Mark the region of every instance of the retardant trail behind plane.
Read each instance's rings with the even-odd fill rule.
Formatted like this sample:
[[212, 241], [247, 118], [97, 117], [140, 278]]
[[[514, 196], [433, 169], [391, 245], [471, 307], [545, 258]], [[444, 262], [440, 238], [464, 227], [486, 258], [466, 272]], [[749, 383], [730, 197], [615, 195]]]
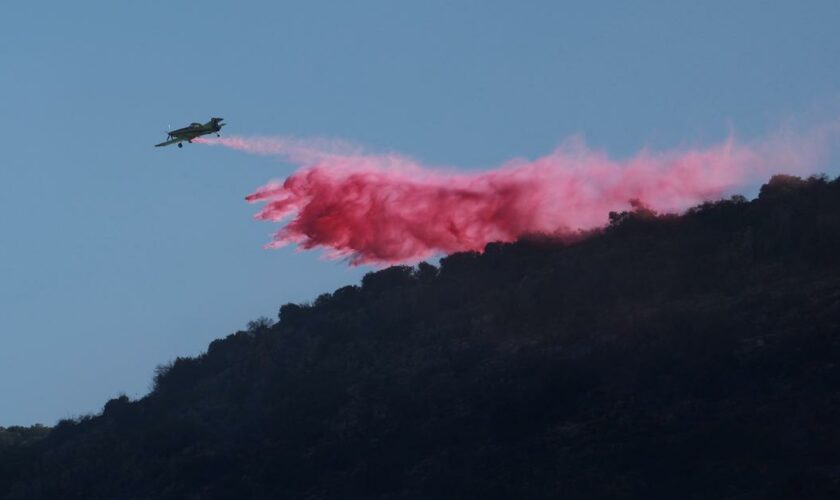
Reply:
[[530, 232], [566, 235], [606, 224], [609, 212], [629, 209], [633, 199], [659, 212], [680, 211], [705, 200], [717, 198], [777, 172], [811, 173], [825, 155], [838, 127], [832, 123], [803, 134], [783, 133], [759, 142], [743, 143], [732, 138], [713, 147], [659, 152], [643, 150], [627, 160], [613, 160], [604, 153], [588, 149], [581, 140], [570, 140], [552, 153], [532, 161], [513, 160], [493, 170], [468, 173], [429, 168], [399, 154], [369, 155], [342, 143], [314, 142], [272, 137], [204, 139], [196, 142], [221, 145], [257, 154], [279, 155], [303, 167], [282, 182], [270, 182], [247, 197], [247, 201], [266, 203], [255, 218], [272, 221], [289, 220], [268, 246], [278, 247], [293, 243], [304, 249], [323, 247], [331, 258], [347, 257], [354, 264], [370, 263], [383, 264], [418, 261], [436, 253], [483, 249], [489, 241], [511, 241]]

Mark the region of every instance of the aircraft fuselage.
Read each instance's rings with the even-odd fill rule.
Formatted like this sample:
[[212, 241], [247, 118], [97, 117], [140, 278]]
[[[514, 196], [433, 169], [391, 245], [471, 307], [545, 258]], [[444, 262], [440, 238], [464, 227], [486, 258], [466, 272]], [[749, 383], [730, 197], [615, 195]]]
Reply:
[[167, 141], [154, 145], [157, 147], [166, 146], [172, 144], [177, 144], [181, 147], [183, 141], [191, 142], [195, 138], [214, 133], [218, 135], [224, 125], [223, 118], [219, 118], [213, 117], [208, 122], [203, 124], [195, 122], [186, 127], [174, 130], [167, 133]]

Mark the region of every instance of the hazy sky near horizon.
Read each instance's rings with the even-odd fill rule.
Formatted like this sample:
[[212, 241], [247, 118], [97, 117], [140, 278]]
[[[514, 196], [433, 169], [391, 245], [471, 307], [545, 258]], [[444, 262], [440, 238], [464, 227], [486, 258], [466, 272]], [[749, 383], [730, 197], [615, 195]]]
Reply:
[[227, 134], [343, 138], [380, 151], [397, 151], [430, 164], [472, 169], [492, 167], [513, 158], [545, 155], [569, 135], [582, 134], [591, 146], [621, 158], [644, 147], [670, 148], [719, 142], [732, 130], [745, 139], [764, 136], [789, 120], [805, 123], [836, 117], [840, 106], [840, 2], [691, 1], [571, 2], [542, 1], [172, 2], [12, 2], [0, 6], [0, 410], [0, 426], [43, 423], [100, 410], [105, 401], [122, 393], [138, 398], [147, 392], [155, 365], [203, 351], [211, 340], [228, 335], [260, 315], [275, 317], [281, 303], [306, 301], [360, 279], [370, 269], [322, 259], [320, 253], [262, 249], [277, 226], [251, 219], [258, 207], [246, 204], [242, 197], [270, 179], [281, 179], [294, 170], [276, 159], [201, 146], [153, 148], [167, 129], [219, 115], [228, 121]]

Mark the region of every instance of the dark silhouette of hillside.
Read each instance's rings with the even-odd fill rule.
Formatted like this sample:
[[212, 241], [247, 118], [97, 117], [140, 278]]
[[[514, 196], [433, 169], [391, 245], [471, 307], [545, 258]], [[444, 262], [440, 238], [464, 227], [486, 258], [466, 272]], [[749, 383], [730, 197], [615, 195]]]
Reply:
[[511, 244], [490, 244], [483, 254], [461, 253], [445, 257], [439, 265], [399, 266], [366, 275], [360, 284], [319, 296], [312, 305], [286, 304], [280, 308], [280, 322], [258, 319], [247, 329], [211, 343], [205, 355], [179, 359], [158, 369], [151, 394], [136, 402], [122, 397], [106, 402], [102, 414], [59, 423], [49, 432], [18, 428], [0, 431], [0, 498], [45, 498], [827, 498], [840, 496], [840, 180], [775, 176], [752, 202], [739, 197], [700, 206], [681, 216], [659, 216], [639, 204], [632, 212], [610, 214], [610, 227], [572, 243], [534, 236]]

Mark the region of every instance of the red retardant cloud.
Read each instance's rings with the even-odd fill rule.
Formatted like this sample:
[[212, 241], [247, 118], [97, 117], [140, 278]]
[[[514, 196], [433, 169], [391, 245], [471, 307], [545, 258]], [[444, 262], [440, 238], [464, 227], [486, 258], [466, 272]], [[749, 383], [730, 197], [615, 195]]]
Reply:
[[610, 211], [627, 210], [634, 199], [659, 212], [678, 212], [706, 200], [714, 199], [779, 170], [800, 173], [814, 163], [822, 149], [824, 131], [806, 136], [782, 135], [754, 145], [741, 144], [732, 139], [713, 147], [681, 151], [655, 152], [644, 150], [627, 160], [617, 161], [600, 152], [590, 150], [579, 140], [573, 140], [548, 155], [532, 161], [515, 160], [493, 170], [468, 173], [428, 168], [400, 155], [366, 155], [342, 143], [300, 141], [283, 138], [241, 138], [203, 139], [201, 143], [221, 145], [258, 154], [281, 155], [304, 167], [281, 182], [270, 182], [247, 197], [246, 201], [265, 203], [255, 218], [262, 220], [289, 221], [276, 233], [270, 247], [298, 244], [301, 249], [326, 248], [330, 257], [349, 258], [352, 264], [415, 262], [439, 252], [482, 250], [489, 241], [512, 241], [525, 234], [541, 233], [561, 235], [606, 225]]

